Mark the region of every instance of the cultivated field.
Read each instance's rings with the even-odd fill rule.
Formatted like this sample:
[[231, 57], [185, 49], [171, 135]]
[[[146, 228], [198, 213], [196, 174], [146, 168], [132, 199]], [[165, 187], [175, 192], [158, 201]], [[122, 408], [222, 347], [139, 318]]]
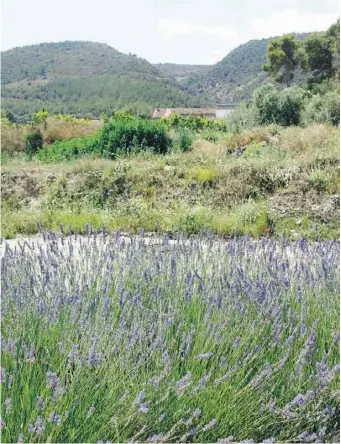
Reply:
[[293, 243], [286, 240], [238, 238], [224, 242], [212, 236], [170, 241], [167, 236], [153, 243], [140, 236], [128, 239], [117, 233], [110, 236], [101, 234], [75, 238], [51, 235], [37, 244], [32, 243], [5, 249], [2, 261], [2, 442], [216, 442], [252, 442], [338, 442], [339, 387], [339, 244], [333, 240], [309, 244], [301, 239]]

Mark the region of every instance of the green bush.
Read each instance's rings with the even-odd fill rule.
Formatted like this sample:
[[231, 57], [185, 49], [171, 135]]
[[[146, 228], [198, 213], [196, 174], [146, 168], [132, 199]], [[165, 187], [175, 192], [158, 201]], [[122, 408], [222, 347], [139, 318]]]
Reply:
[[190, 131], [182, 130], [178, 130], [172, 138], [173, 142], [172, 143], [172, 151], [182, 152], [186, 152], [191, 150], [194, 139], [194, 135]]
[[139, 119], [125, 120], [112, 120], [101, 129], [98, 135], [98, 148], [102, 156], [114, 156], [120, 154], [137, 153], [149, 148], [156, 154], [165, 154], [169, 149], [171, 145], [171, 140], [166, 131], [165, 127], [161, 123]]
[[51, 145], [46, 145], [38, 151], [36, 158], [39, 160], [47, 163], [51, 162], [55, 162], [68, 161], [73, 159], [82, 157], [96, 151], [97, 144], [97, 140], [96, 136], [90, 137], [77, 138], [69, 140], [58, 141]]
[[271, 85], [264, 85], [254, 91], [252, 102], [256, 118], [261, 125], [278, 124], [283, 126], [298, 125], [301, 119], [301, 113], [304, 106], [304, 97], [306, 96], [307, 92], [296, 86], [279, 91], [275, 86], [270, 84]]
[[42, 148], [43, 144], [43, 138], [41, 133], [40, 130], [34, 130], [34, 131], [28, 134], [26, 138], [25, 147], [25, 153], [28, 158], [30, 158], [38, 152], [38, 150]]
[[340, 95], [336, 92], [329, 92], [323, 95], [318, 94], [312, 97], [312, 99], [307, 102], [305, 110], [303, 114], [303, 121], [307, 124], [315, 122], [316, 123], [327, 123], [335, 126], [340, 124]]
[[244, 130], [248, 130], [253, 128], [253, 127], [257, 126], [259, 120], [258, 113], [256, 109], [251, 102], [243, 102], [240, 106], [236, 107], [233, 111], [228, 114], [226, 125], [227, 127], [227, 131], [233, 134], [237, 134]]

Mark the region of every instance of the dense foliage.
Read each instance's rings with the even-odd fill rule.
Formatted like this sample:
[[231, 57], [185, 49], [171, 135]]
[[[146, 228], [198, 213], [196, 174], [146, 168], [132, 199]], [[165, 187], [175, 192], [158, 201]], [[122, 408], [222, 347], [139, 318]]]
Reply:
[[42, 148], [43, 144], [43, 138], [41, 132], [38, 130], [34, 130], [27, 135], [26, 139], [25, 152], [29, 159], [31, 159], [33, 155], [34, 155]]
[[93, 236], [60, 240], [53, 234], [38, 247], [7, 248], [2, 263], [2, 387], [1, 407], [2, 442], [217, 442], [239, 442], [252, 439], [256, 442], [337, 442], [339, 426], [339, 244], [331, 241], [310, 245], [301, 240], [295, 243], [271, 240], [251, 241], [247, 238], [225, 242], [211, 237], [199, 239], [171, 241], [165, 236], [160, 246], [148, 243], [142, 238], [124, 239], [119, 232], [110, 237]]
[[118, 154], [136, 153], [148, 149], [152, 150], [155, 154], [165, 154], [171, 146], [171, 139], [169, 138], [165, 129], [159, 122], [150, 121], [141, 119], [131, 119], [133, 120], [119, 121], [113, 120], [106, 124], [100, 131], [98, 135], [98, 149], [101, 154], [105, 156], [114, 156]]

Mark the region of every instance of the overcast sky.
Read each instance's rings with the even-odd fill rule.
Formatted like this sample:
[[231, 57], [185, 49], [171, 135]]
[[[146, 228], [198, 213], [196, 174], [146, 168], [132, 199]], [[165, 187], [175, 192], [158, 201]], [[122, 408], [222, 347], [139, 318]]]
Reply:
[[154, 63], [163, 62], [198, 64], [212, 64], [218, 61], [235, 47], [252, 39], [259, 39], [291, 32], [304, 32], [325, 30], [339, 17], [339, 0], [100, 0], [2, 0], [1, 49], [6, 50], [14, 47], [44, 42], [55, 42], [69, 40], [83, 40], [106, 43], [118, 50], [125, 53], [131, 52]]

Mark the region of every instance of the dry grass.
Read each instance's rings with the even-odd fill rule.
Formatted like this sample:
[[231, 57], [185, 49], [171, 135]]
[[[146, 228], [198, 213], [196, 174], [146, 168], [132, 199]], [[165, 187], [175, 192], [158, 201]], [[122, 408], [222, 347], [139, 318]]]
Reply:
[[[101, 120], [90, 120], [86, 122], [83, 120], [79, 122], [69, 122], [65, 120], [52, 117], [49, 117], [46, 122], [35, 126], [34, 127], [39, 129], [42, 133], [45, 143], [49, 144], [59, 140], [68, 140], [75, 138], [90, 136], [94, 135], [98, 131], [102, 124]], [[25, 152], [25, 143], [27, 134], [33, 129], [32, 125], [6, 125], [1, 125], [1, 148], [2, 152], [13, 153]]]
[[91, 120], [85, 123], [83, 122], [68, 122], [62, 119], [48, 118], [46, 124], [47, 125], [40, 125], [40, 128], [43, 135], [44, 141], [49, 144], [54, 142], [58, 140], [69, 140], [75, 138], [90, 136], [94, 135], [98, 130], [103, 123], [99, 120]]

